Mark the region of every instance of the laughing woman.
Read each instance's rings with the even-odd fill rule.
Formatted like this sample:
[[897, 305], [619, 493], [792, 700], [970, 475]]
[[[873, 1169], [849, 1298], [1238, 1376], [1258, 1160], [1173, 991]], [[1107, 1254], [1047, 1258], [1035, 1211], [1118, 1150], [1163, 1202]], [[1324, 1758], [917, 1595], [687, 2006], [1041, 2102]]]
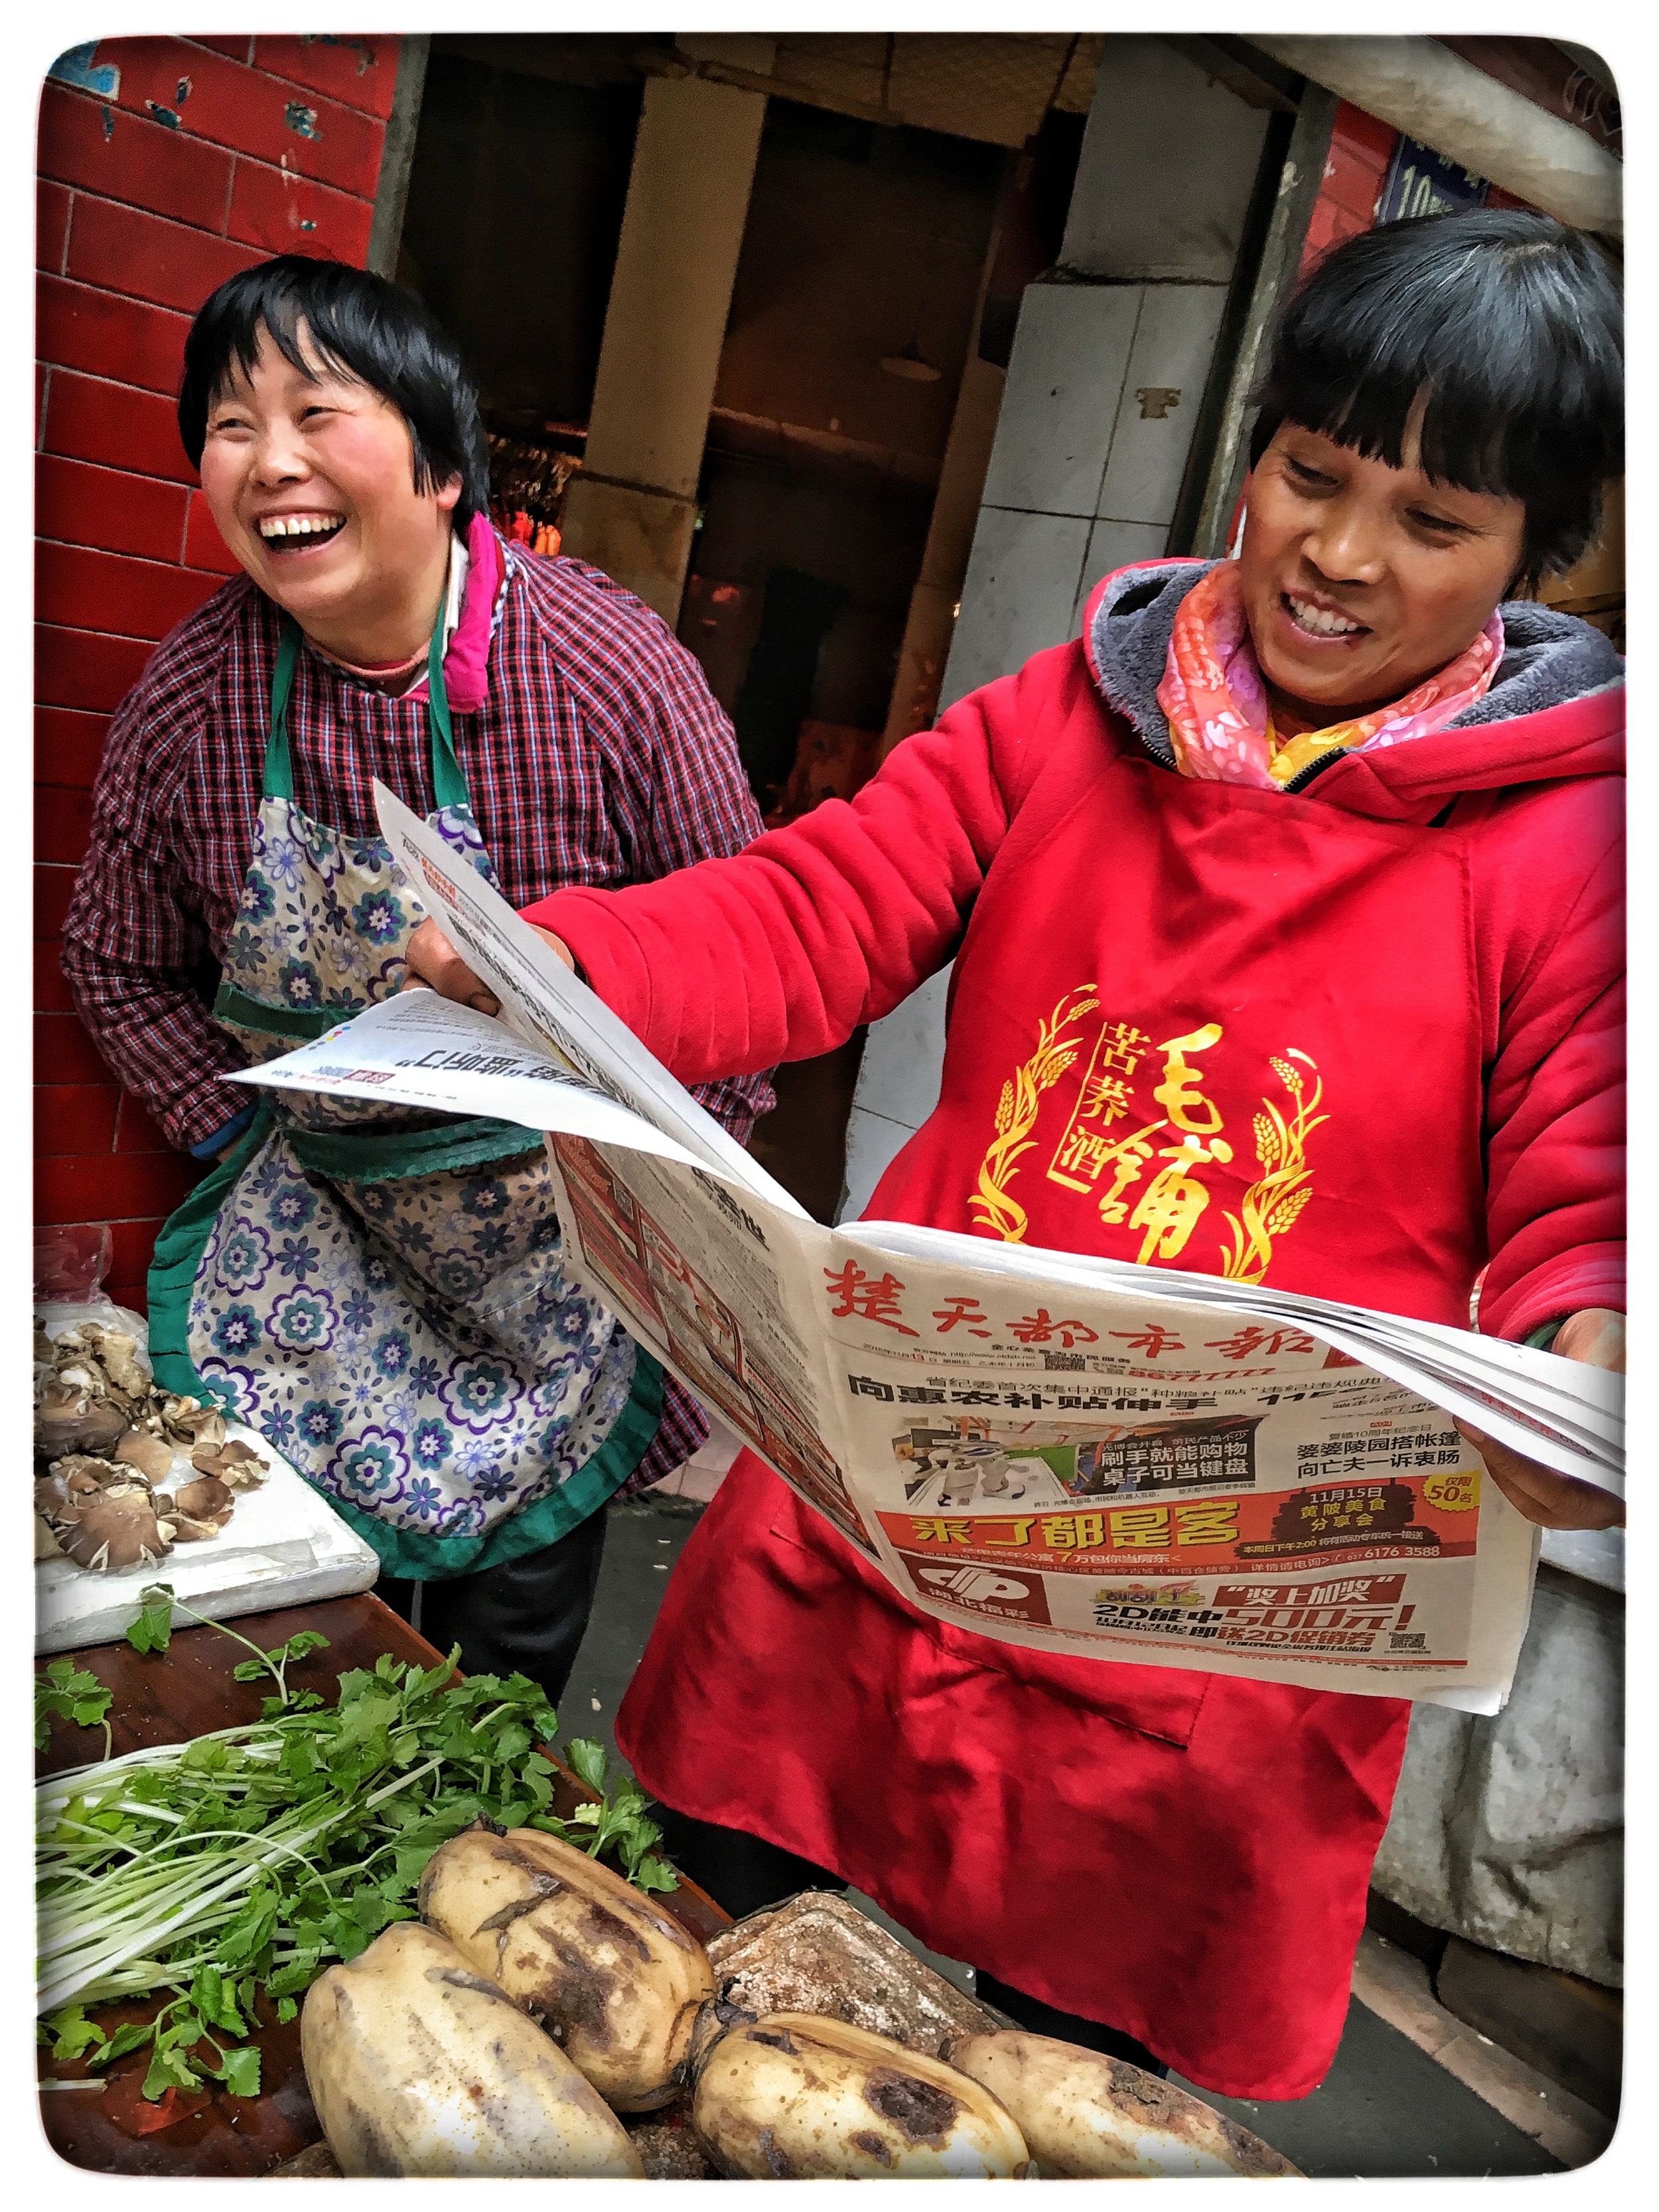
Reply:
[[[1479, 1281], [1480, 1328], [1603, 1365], [1622, 1364], [1620, 1078], [1622, 663], [1605, 636], [1527, 596], [1589, 543], [1603, 481], [1620, 469], [1622, 371], [1617, 290], [1594, 246], [1541, 216], [1484, 213], [1396, 224], [1349, 242], [1320, 264], [1285, 318], [1261, 401], [1239, 557], [1143, 563], [1100, 584], [1077, 638], [966, 699], [897, 750], [852, 804], [828, 803], [734, 859], [621, 893], [566, 890], [530, 911], [653, 1049], [688, 1082], [824, 1052], [956, 959], [939, 1103], [876, 1190], [872, 1215], [1217, 1274], [1463, 1326]], [[641, 1779], [680, 1816], [669, 1840], [691, 1873], [751, 1904], [813, 1878], [857, 1884], [933, 1948], [980, 1968], [980, 1992], [1035, 2026], [1168, 2064], [1217, 2092], [1284, 2100], [1317, 2086], [1341, 2033], [1370, 1871], [1401, 1768], [1406, 1704], [1019, 1650], [920, 1615], [752, 1455], [743, 1458], [687, 1547], [617, 1729]], [[1612, 1501], [1492, 1446], [1492, 1475], [1534, 1522], [1595, 1526]], [[999, 1097], [1058, 1030], [1078, 1048], [1036, 1097], [1036, 1150], [1021, 1164], [1000, 1139]], [[475, 987], [434, 932], [411, 947], [411, 965], [453, 994]], [[1284, 1204], [1263, 1200], [1283, 1162], [1279, 1127], [1298, 1152]], [[1057, 1177], [1042, 1170], [1075, 1121], [1088, 1139]]]
[[[557, 1697], [580, 1643], [599, 1573], [606, 1500], [623, 1481], [666, 1474], [708, 1434], [700, 1412], [563, 1273], [543, 1146], [520, 1127], [289, 1093], [256, 1107], [228, 1078], [398, 990], [418, 906], [394, 874], [374, 816], [376, 777], [426, 816], [455, 852], [524, 902], [567, 883], [624, 884], [739, 849], [760, 828], [729, 727], [692, 659], [640, 601], [576, 561], [538, 559], [501, 540], [487, 516], [488, 463], [477, 397], [456, 349], [412, 297], [371, 274], [295, 255], [232, 276], [200, 309], [187, 338], [179, 427], [218, 532], [245, 570], [164, 640], [115, 717], [95, 790], [93, 834], [65, 929], [64, 964], [82, 1018], [111, 1066], [179, 1146], [216, 1164], [161, 1237], [150, 1284], [152, 1345], [170, 1388], [215, 1390], [283, 1451], [374, 1546], [386, 1574], [380, 1591], [473, 1670], [523, 1669]], [[742, 1140], [767, 1090], [753, 1079], [716, 1085], [707, 1102]]]

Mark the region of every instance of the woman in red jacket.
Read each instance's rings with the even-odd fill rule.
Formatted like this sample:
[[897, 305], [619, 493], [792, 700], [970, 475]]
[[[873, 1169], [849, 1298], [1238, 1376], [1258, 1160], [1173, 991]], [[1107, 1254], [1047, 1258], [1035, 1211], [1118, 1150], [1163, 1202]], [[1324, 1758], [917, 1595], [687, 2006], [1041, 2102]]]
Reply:
[[[1486, 212], [1397, 224], [1352, 240], [1324, 260], [1287, 313], [1263, 392], [1239, 557], [1142, 564], [1104, 580], [1075, 639], [970, 696], [897, 750], [867, 787], [726, 860], [620, 893], [567, 890], [529, 910], [655, 1053], [689, 1084], [824, 1052], [956, 958], [939, 1104], [878, 1188], [872, 1215], [1206, 1272], [1462, 1325], [1478, 1279], [1481, 1329], [1606, 1365], [1622, 1364], [1620, 1076], [1622, 661], [1601, 633], [1522, 596], [1590, 542], [1602, 483], [1621, 465], [1618, 294], [1597, 249], [1545, 217]], [[743, 1457], [684, 1554], [617, 1731], [641, 1777], [675, 1814], [669, 1840], [734, 1904], [820, 1880], [853, 1882], [939, 1952], [977, 1964], [981, 1992], [1032, 2024], [1168, 2065], [1219, 2093], [1289, 2099], [1317, 2086], [1340, 2039], [1370, 1870], [1399, 1774], [1407, 1704], [1023, 1650], [920, 1615], [752, 1455]], [[1492, 1474], [1534, 1522], [1594, 1526], [1611, 1501], [1492, 1446]], [[453, 996], [479, 987], [431, 937], [411, 963]]]

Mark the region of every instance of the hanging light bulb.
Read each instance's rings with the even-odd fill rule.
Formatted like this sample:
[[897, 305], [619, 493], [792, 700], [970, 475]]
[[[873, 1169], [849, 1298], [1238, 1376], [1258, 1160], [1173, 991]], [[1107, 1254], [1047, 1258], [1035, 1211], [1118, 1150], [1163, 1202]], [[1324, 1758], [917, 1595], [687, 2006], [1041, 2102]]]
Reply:
[[939, 380], [943, 371], [927, 362], [921, 354], [915, 337], [900, 354], [882, 357], [878, 365], [886, 374], [905, 380], [930, 383]]

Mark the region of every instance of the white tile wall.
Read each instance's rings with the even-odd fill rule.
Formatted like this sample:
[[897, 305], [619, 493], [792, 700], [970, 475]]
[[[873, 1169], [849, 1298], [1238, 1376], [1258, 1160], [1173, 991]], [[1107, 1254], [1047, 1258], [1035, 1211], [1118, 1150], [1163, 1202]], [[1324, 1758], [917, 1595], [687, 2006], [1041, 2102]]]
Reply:
[[[1154, 524], [1165, 532], [1172, 521], [1223, 311], [1226, 293], [1221, 286], [1169, 284], [1146, 287], [1111, 447], [1095, 512], [1115, 521]], [[1181, 399], [1159, 420], [1154, 401], [1141, 402], [1138, 393], [1178, 390]]]
[[1267, 112], [1247, 106], [1196, 64], [1153, 34], [1115, 34], [1108, 39], [1082, 149], [1060, 257], [1066, 265], [1099, 276], [1188, 276], [1226, 283], [1231, 275], [1268, 123]]
[[851, 1222], [868, 1214], [872, 1196], [885, 1171], [915, 1131], [905, 1124], [855, 1104], [849, 1117], [846, 1144], [845, 1196], [836, 1219]]
[[922, 983], [900, 1006], [872, 1028], [866, 1043], [854, 1100], [914, 1129], [920, 1127], [938, 1103], [945, 1008], [952, 970], [949, 965]]
[[988, 507], [1090, 517], [1098, 512], [1097, 499], [1131, 356], [1142, 296], [1139, 287], [1037, 283], [1024, 293], [982, 501]]
[[940, 711], [973, 690], [1021, 666], [1032, 654], [1066, 639], [1093, 521], [1087, 517], [1022, 512], [989, 506], [981, 507], [940, 698]]
[[937, 1104], [944, 1047], [944, 1015], [951, 969], [947, 968], [931, 978], [869, 1032], [848, 1129], [846, 1176], [847, 1196], [840, 1218], [853, 1220], [865, 1213], [875, 1186], [896, 1154]]
[[1103, 576], [1133, 562], [1161, 558], [1165, 550], [1167, 526], [1101, 520], [1093, 525], [1080, 578], [1070, 635], [1078, 635], [1088, 596]]

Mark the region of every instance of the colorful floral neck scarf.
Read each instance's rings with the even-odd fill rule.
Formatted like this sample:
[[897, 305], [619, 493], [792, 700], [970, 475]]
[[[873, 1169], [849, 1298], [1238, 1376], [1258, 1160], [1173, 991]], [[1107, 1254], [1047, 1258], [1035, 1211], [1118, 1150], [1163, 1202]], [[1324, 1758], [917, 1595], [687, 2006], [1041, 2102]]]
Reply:
[[1177, 611], [1164, 678], [1158, 691], [1181, 774], [1191, 778], [1282, 789], [1315, 760], [1338, 748], [1358, 750], [1390, 745], [1439, 730], [1486, 693], [1504, 651], [1504, 630], [1498, 613], [1464, 653], [1390, 706], [1321, 730], [1281, 738], [1276, 731], [1249, 633], [1237, 561], [1228, 559], [1210, 570], [1187, 595]]

